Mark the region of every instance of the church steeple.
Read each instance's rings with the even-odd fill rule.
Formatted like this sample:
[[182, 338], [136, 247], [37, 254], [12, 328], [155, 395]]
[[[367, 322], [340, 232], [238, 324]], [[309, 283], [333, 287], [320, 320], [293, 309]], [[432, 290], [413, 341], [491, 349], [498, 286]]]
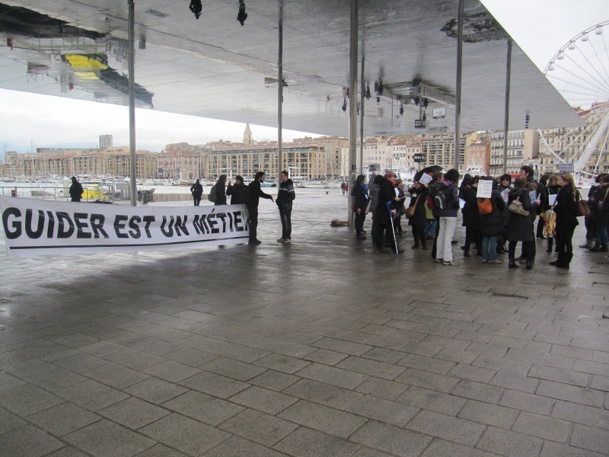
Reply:
[[247, 146], [252, 146], [254, 143], [252, 137], [252, 133], [250, 128], [249, 123], [248, 123], [245, 128], [243, 140], [243, 144]]

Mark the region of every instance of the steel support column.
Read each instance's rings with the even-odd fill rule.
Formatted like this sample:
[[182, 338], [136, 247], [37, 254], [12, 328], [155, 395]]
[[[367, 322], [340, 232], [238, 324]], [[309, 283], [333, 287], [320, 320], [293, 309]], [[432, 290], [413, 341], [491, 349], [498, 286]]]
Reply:
[[507, 151], [508, 143], [509, 121], [510, 88], [511, 82], [511, 67], [512, 45], [512, 40], [508, 39], [507, 43], [506, 78], [505, 101], [504, 128], [504, 137], [503, 160], [503, 174], [507, 174]]
[[350, 119], [349, 126], [349, 177], [348, 181], [349, 185], [348, 199], [348, 222], [351, 227], [354, 222], [354, 217], [351, 208], [352, 206], [351, 187], [355, 181], [356, 175], [356, 168], [357, 118], [357, 93], [358, 47], [358, 30], [359, 0], [351, 0], [350, 49], [350, 53], [349, 110], [349, 115]]
[[134, 37], [134, 0], [128, 0], [129, 13], [128, 32], [128, 40], [129, 44], [128, 57], [128, 65], [129, 79], [128, 83], [129, 91], [129, 132], [130, 152], [131, 206], [137, 206], [137, 193], [136, 170], [136, 145], [135, 112], [135, 85], [134, 62], [135, 58]]
[[278, 164], [277, 177], [278, 187], [280, 184], [280, 174], [282, 170], [283, 153], [282, 146], [282, 114], [283, 92], [283, 12], [284, 4], [283, 0], [279, 0], [279, 13], [278, 36], [278, 130], [277, 134], [278, 138]]
[[460, 134], [461, 120], [461, 95], [462, 73], [463, 32], [464, 12], [464, 0], [459, 0], [458, 22], [457, 29], [457, 57], [456, 80], [455, 109], [455, 135], [454, 168], [459, 171]]

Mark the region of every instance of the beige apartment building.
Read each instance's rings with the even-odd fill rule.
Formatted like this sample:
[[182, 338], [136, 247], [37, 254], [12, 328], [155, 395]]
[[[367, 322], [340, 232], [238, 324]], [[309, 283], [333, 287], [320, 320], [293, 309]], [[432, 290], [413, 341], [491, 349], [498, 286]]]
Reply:
[[[537, 168], [537, 159], [539, 151], [539, 134], [537, 130], [529, 129], [524, 130], [508, 130], [506, 174], [517, 175], [520, 169], [523, 165], [532, 165], [534, 169]], [[491, 151], [489, 172], [493, 176], [498, 176], [503, 174], [504, 157], [504, 147], [505, 131], [496, 131], [491, 133]], [[539, 170], [535, 170], [537, 175]]]
[[[19, 177], [56, 176], [60, 177], [67, 176], [130, 176], [130, 154], [127, 148], [108, 149], [101, 151], [97, 149], [54, 149], [40, 148], [34, 153], [27, 153], [23, 154], [10, 151], [6, 151], [5, 164], [5, 175]], [[157, 160], [158, 154], [146, 151], [136, 151], [136, 174], [137, 178], [156, 176], [157, 170]]]

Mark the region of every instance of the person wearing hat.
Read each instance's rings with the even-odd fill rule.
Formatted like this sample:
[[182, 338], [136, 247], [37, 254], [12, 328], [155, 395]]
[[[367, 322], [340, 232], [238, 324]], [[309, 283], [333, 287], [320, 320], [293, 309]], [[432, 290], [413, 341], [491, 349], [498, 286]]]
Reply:
[[69, 191], [72, 203], [73, 202], [80, 202], [83, 194], [84, 190], [81, 184], [81, 183], [78, 182], [77, 178], [73, 176], [71, 179], [72, 181]]
[[452, 241], [455, 231], [457, 223], [457, 215], [459, 208], [459, 201], [457, 183], [458, 185], [459, 175], [458, 170], [454, 169], [449, 169], [444, 176], [444, 182], [438, 191], [444, 194], [446, 204], [440, 215], [439, 231], [436, 243], [436, 262], [446, 265], [456, 265], [459, 263], [453, 259], [452, 250]]

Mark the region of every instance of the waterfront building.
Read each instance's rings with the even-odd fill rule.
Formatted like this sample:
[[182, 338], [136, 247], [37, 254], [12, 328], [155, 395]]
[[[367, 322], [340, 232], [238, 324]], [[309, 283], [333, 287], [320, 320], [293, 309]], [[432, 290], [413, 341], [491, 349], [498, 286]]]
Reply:
[[[523, 165], [532, 165], [535, 170], [539, 149], [539, 134], [537, 130], [529, 129], [524, 129], [520, 130], [508, 130], [506, 173], [513, 175], [518, 174], [520, 169]], [[491, 139], [490, 174], [496, 176], [503, 174], [504, 156], [504, 145], [505, 131], [495, 131], [491, 133]]]
[[[423, 161], [420, 165], [422, 168], [434, 165], [440, 166], [445, 170], [455, 167], [455, 137], [454, 133], [444, 133], [425, 133], [420, 135], [421, 142], [420, 144]], [[458, 159], [459, 169], [463, 170], [465, 152], [466, 136], [462, 135], [459, 141], [459, 146]]]

